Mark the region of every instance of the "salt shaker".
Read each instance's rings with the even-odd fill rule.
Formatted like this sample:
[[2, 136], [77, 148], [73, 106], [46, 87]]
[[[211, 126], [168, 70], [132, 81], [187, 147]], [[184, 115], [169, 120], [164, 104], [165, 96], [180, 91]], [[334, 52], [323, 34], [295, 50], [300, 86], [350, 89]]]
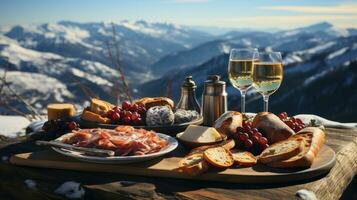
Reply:
[[196, 94], [195, 91], [197, 87], [195, 83], [192, 79], [192, 76], [187, 76], [184, 81], [181, 87], [181, 96], [179, 101], [176, 107], [176, 109], [193, 110], [197, 111], [199, 114], [201, 111], [201, 109], [199, 104], [196, 98]]
[[206, 126], [212, 126], [216, 119], [218, 119], [221, 115], [227, 111], [227, 99], [226, 86], [225, 82], [220, 80], [220, 76], [216, 75], [210, 75], [207, 79], [204, 84], [204, 89], [202, 97], [202, 106], [203, 124]]

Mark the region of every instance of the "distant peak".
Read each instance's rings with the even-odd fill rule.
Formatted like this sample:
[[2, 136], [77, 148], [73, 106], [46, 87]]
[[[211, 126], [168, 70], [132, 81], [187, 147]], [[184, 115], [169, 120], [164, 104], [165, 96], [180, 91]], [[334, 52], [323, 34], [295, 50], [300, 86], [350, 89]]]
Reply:
[[312, 31], [314, 32], [315, 31], [325, 30], [333, 27], [333, 25], [331, 23], [327, 22], [319, 22], [321, 23], [312, 24], [312, 25], [300, 28], [298, 28], [299, 30]]

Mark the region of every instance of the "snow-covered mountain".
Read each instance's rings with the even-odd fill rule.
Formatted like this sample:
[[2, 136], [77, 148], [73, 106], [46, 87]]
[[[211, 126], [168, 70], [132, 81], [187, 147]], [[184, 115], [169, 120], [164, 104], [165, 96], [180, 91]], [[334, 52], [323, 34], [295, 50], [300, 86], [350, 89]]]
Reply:
[[[357, 76], [356, 72], [357, 62], [357, 36], [352, 34], [347, 36], [336, 35], [335, 37], [327, 38], [320, 38], [315, 34], [316, 44], [312, 46], [308, 40], [306, 46], [304, 46], [304, 40], [300, 40], [301, 45], [297, 46], [292, 46], [283, 52], [284, 56], [284, 80], [280, 89], [272, 95], [271, 108], [272, 112], [278, 112], [287, 111], [293, 114], [304, 113], [315, 113], [333, 119], [350, 121], [357, 120], [357, 116], [351, 114], [357, 112], [357, 107], [350, 101], [357, 99], [357, 94], [352, 91], [357, 91]], [[229, 104], [231, 109], [238, 109], [240, 96], [238, 91], [232, 87], [227, 78], [228, 53], [222, 51], [220, 55], [211, 58], [201, 64], [188, 66], [183, 70], [177, 70], [175, 74], [171, 72], [159, 79], [147, 83], [142, 86], [142, 90], [144, 94], [161, 95], [167, 90], [165, 82], [171, 82], [174, 99], [178, 100], [180, 94], [179, 91], [180, 86], [185, 76], [192, 75], [197, 85], [197, 97], [201, 98], [203, 87], [203, 83], [208, 75], [216, 74], [220, 75], [227, 83], [227, 90], [229, 94]], [[262, 110], [262, 101], [260, 95], [251, 90], [249, 93], [247, 109], [253, 112]], [[270, 49], [279, 42], [273, 42], [272, 45], [264, 48]], [[295, 39], [299, 37], [292, 37], [290, 40]], [[342, 99], [347, 98], [347, 103]]]
[[[271, 107], [273, 112], [287, 111], [296, 114], [302, 112], [313, 112], [327, 117], [338, 109], [343, 113], [334, 116], [338, 119], [357, 119], [352, 117], [352, 112], [357, 112], [357, 108], [350, 103], [344, 104], [343, 98], [334, 95], [344, 95], [353, 100], [357, 98], [353, 91], [357, 89], [356, 69], [357, 49], [357, 29], [339, 29], [326, 22], [296, 29], [272, 32], [252, 31], [231, 31], [221, 35], [215, 36], [186, 27], [162, 23], [150, 23], [143, 21], [123, 21], [116, 23], [82, 23], [63, 21], [61, 22], [36, 25], [22, 25], [0, 28], [0, 69], [9, 68], [8, 77], [13, 87], [38, 109], [42, 109], [50, 102], [71, 102], [81, 105], [88, 99], [87, 89], [102, 98], [113, 102], [113, 81], [120, 78], [109, 56], [108, 45], [113, 47], [113, 40], [118, 41], [121, 63], [135, 97], [164, 95], [168, 85], [172, 87], [173, 99], [178, 100], [180, 86], [185, 76], [192, 75], [198, 86], [197, 93], [199, 98], [202, 91], [202, 84], [208, 75], [219, 74], [227, 83], [231, 109], [237, 109], [239, 100], [239, 92], [232, 87], [227, 79], [228, 54], [231, 48], [256, 47], [260, 50], [277, 50], [283, 52], [285, 72], [283, 86], [272, 96]], [[251, 111], [261, 111], [261, 97], [252, 91], [249, 93], [247, 109]], [[11, 105], [25, 112], [23, 105], [16, 103], [16, 97]], [[336, 108], [330, 106], [332, 101]], [[310, 89], [314, 88], [315, 93]]]

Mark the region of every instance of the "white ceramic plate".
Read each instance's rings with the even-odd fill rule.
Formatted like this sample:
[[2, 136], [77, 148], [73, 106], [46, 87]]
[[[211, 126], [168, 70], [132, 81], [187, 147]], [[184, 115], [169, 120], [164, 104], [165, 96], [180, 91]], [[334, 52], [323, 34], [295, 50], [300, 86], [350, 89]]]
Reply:
[[[110, 164], [118, 164], [133, 163], [145, 161], [160, 157], [174, 150], [178, 145], [178, 143], [176, 139], [167, 135], [159, 133], [157, 133], [159, 137], [164, 139], [168, 141], [169, 142], [167, 146], [165, 148], [158, 152], [144, 155], [132, 156], [120, 156], [106, 157], [92, 156], [86, 155], [82, 153], [65, 149], [54, 147], [52, 147], [53, 150], [57, 152], [66, 156], [72, 157], [79, 160], [89, 162], [99, 163]], [[68, 133], [64, 135], [63, 135], [55, 140], [60, 142], [64, 140], [64, 139], [73, 135], [73, 133]]]

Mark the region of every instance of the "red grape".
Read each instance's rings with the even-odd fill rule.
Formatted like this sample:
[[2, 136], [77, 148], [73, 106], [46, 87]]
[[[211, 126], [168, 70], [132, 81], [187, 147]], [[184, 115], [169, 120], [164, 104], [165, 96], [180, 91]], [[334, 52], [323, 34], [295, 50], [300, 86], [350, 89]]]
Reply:
[[131, 117], [132, 116], [132, 112], [130, 111], [125, 111], [124, 114], [125, 117], [128, 117], [126, 116]]
[[72, 121], [71, 121], [68, 126], [69, 131], [70, 130], [74, 130], [77, 129], [77, 125], [76, 122]]
[[131, 107], [131, 105], [129, 101], [123, 101], [122, 104], [122, 109], [127, 110], [129, 110]]
[[296, 122], [296, 119], [294, 117], [290, 117], [290, 119], [289, 120], [294, 123]]
[[116, 113], [113, 113], [110, 119], [115, 122], [116, 120], [117, 122], [120, 118], [120, 114], [118, 112], [114, 112]]
[[246, 126], [252, 127], [252, 123], [250, 121], [246, 121], [243, 123], [243, 127]]
[[120, 113], [121, 109], [119, 107], [115, 106], [112, 110], [113, 112]]
[[112, 118], [112, 116], [114, 113], [114, 111], [113, 110], [109, 110], [107, 113], [107, 117], [110, 118]]
[[259, 132], [254, 132], [253, 136], [257, 136], [258, 138], [262, 137], [262, 134]]
[[239, 133], [238, 136], [238, 140], [243, 141], [243, 142], [247, 140], [249, 138], [248, 134], [244, 133]]
[[245, 147], [245, 148], [250, 149], [253, 145], [253, 144], [252, 140], [248, 139], [247, 140], [246, 139], [244, 143]]
[[249, 132], [251, 130], [251, 126], [247, 125], [245, 125], [243, 126], [244, 132]]
[[124, 119], [124, 123], [126, 124], [130, 124], [132, 120], [131, 120], [130, 116], [125, 116]]
[[286, 112], [283, 112], [279, 114], [278, 117], [282, 120], [287, 119], [288, 116]]
[[254, 135], [249, 138], [252, 140], [253, 144], [255, 144], [259, 143], [259, 137]]
[[296, 118], [296, 122], [300, 125], [303, 125], [304, 124], [300, 118]]
[[294, 127], [294, 123], [291, 121], [287, 121], [285, 122], [286, 124], [287, 125], [291, 128], [293, 129]]
[[252, 128], [251, 130], [256, 133], [258, 133], [259, 132], [257, 128]]
[[268, 144], [266, 143], [268, 142], [267, 139], [265, 137], [260, 137], [259, 140], [259, 144], [262, 145]]
[[139, 108], [140, 107], [136, 104], [132, 104], [130, 108], [130, 111], [135, 112], [137, 112]]
[[131, 119], [134, 121], [136, 121], [136, 118], [137, 120], [140, 116], [137, 112], [133, 112], [131, 115]]

